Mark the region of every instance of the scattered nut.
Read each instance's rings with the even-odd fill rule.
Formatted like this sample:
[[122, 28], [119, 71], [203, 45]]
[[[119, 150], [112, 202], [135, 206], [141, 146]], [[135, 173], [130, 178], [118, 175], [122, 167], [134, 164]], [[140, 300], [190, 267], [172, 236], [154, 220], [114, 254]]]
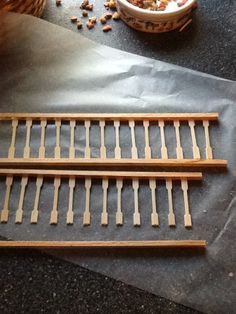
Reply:
[[84, 10], [82, 12], [82, 16], [85, 17], [87, 17], [88, 16], [88, 12]]
[[97, 20], [96, 16], [92, 16], [94, 17], [89, 18], [89, 21], [93, 23], [96, 23], [97, 21]]
[[109, 7], [111, 10], [115, 10], [116, 8], [116, 2], [114, 0], [110, 0], [109, 3]]
[[112, 27], [110, 25], [106, 25], [102, 28], [103, 32], [108, 32], [112, 30]]
[[81, 22], [79, 21], [77, 24], [77, 29], [82, 29], [83, 26]]
[[104, 13], [104, 16], [106, 19], [107, 20], [112, 18], [112, 13], [108, 12]]
[[107, 20], [104, 15], [102, 15], [99, 20], [100, 20], [101, 23], [104, 24], [108, 21]]
[[93, 28], [94, 28], [94, 23], [90, 22], [92, 21], [87, 21], [86, 26], [87, 24], [87, 27], [89, 30]]
[[115, 12], [112, 16], [113, 20], [119, 20], [120, 18], [120, 14], [117, 12]]
[[70, 19], [72, 23], [78, 22], [77, 21], [77, 16], [72, 16]]
[[80, 8], [81, 9], [85, 9], [85, 7], [89, 4], [89, 0], [85, 0], [81, 3]]
[[89, 4], [85, 6], [85, 10], [92, 11], [93, 9], [93, 4]]
[[56, 0], [56, 6], [61, 6], [61, 0]]

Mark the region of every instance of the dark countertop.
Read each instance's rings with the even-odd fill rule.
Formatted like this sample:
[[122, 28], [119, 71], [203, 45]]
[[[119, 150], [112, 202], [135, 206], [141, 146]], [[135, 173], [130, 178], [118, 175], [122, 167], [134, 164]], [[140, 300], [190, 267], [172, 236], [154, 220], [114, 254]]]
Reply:
[[[0, 260], [0, 313], [7, 313], [143, 313], [198, 313], [198, 312], [162, 298], [158, 297], [104, 276], [74, 265], [51, 257], [38, 251], [6, 251], [1, 251]], [[175, 31], [169, 34], [160, 34], [156, 35], [139, 33], [129, 28], [121, 22], [112, 22], [113, 28], [112, 32], [104, 34], [99, 26], [90, 32], [85, 28], [80, 32], [85, 36], [100, 43], [130, 52], [172, 63], [230, 79], [235, 79], [235, 32], [234, 11], [236, 4], [234, 0], [199, 1], [200, 6], [195, 15], [194, 21], [191, 26], [182, 33]], [[53, 0], [49, 0], [43, 18], [51, 22], [71, 29], [78, 32], [75, 26], [70, 22], [69, 17], [80, 13], [78, 1], [64, 0], [62, 7], [56, 7]], [[98, 17], [104, 11], [102, 1], [96, 2], [95, 13]]]

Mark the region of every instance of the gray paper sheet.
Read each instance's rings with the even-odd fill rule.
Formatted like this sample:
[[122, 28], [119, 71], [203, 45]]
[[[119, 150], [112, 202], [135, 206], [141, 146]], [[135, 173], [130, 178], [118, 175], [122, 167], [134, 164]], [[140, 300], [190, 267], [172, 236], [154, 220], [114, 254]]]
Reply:
[[[141, 182], [140, 203], [142, 225], [139, 229], [132, 226], [133, 201], [131, 183], [127, 182], [122, 196], [125, 215], [125, 225], [119, 228], [115, 224], [116, 195], [115, 182], [111, 182], [108, 198], [109, 208], [109, 226], [105, 228], [100, 226], [100, 219], [102, 199], [100, 180], [94, 182], [91, 208], [93, 213], [92, 225], [86, 228], [82, 226], [82, 215], [84, 204], [83, 180], [77, 181], [75, 197], [75, 222], [73, 226], [66, 226], [65, 217], [68, 204], [68, 182], [63, 181], [59, 198], [59, 225], [50, 227], [49, 220], [53, 199], [52, 181], [48, 180], [43, 187], [40, 204], [40, 219], [38, 225], [30, 226], [30, 216], [34, 201], [35, 183], [32, 178], [27, 189], [24, 207], [24, 222], [20, 225], [14, 225], [14, 215], [18, 202], [20, 186], [19, 179], [14, 184], [11, 197], [9, 224], [0, 224], [0, 235], [10, 239], [38, 240], [42, 239], [75, 240], [151, 239], [206, 239], [208, 243], [207, 251], [165, 250], [130, 250], [62, 252], [54, 252], [57, 256], [167, 298], [207, 313], [236, 313], [235, 254], [236, 178], [236, 121], [236, 83], [231, 81], [196, 72], [176, 66], [123, 52], [96, 44], [70, 31], [32, 17], [0, 13], [0, 107], [2, 112], [183, 112], [219, 112], [220, 120], [218, 124], [213, 124], [210, 128], [214, 157], [229, 160], [228, 170], [204, 170], [203, 182], [190, 184], [189, 193], [193, 224], [192, 230], [185, 230], [183, 223], [183, 203], [179, 182], [174, 188], [174, 199], [177, 221], [177, 228], [169, 228], [167, 221], [167, 197], [164, 183], [160, 182], [157, 193], [160, 228], [150, 227], [150, 192], [146, 182]], [[1, 123], [0, 130], [1, 157], [6, 154], [10, 139], [10, 125]], [[76, 129], [77, 152], [78, 156], [83, 152], [84, 135], [81, 124]], [[52, 154], [55, 140], [53, 125], [47, 128], [47, 145], [48, 155]], [[25, 125], [20, 125], [18, 131], [17, 154], [21, 156], [25, 133]], [[37, 154], [39, 128], [37, 125], [32, 131], [31, 147], [33, 156]], [[63, 155], [68, 153], [68, 126], [64, 126], [62, 133]], [[171, 155], [174, 151], [171, 127], [167, 126], [167, 143]], [[0, 208], [2, 208], [6, 182], [1, 178], [0, 185]], [[153, 124], [151, 134], [153, 148], [158, 156], [158, 148], [155, 144], [156, 128]], [[112, 128], [108, 131], [106, 139], [111, 147], [109, 153], [113, 155]], [[199, 125], [197, 132], [200, 149], [204, 153], [204, 143]], [[129, 137], [124, 128], [123, 132], [124, 146], [129, 154]], [[97, 133], [95, 124], [92, 139], [96, 157]], [[183, 126], [182, 137], [189, 138], [187, 126]], [[136, 131], [137, 141], [142, 141], [142, 129]], [[190, 143], [189, 139], [185, 142], [186, 150]]]

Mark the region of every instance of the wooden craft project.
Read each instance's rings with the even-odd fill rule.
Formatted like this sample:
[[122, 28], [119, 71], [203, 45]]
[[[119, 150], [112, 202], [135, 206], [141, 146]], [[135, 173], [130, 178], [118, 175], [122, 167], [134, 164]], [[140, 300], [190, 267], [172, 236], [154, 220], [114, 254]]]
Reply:
[[[213, 158], [209, 129], [211, 121], [218, 121], [218, 113], [188, 113], [136, 114], [123, 114], [99, 113], [93, 114], [87, 113], [79, 113], [75, 114], [63, 113], [0, 113], [0, 121], [9, 121], [12, 125], [11, 141], [9, 135], [9, 145], [8, 156], [0, 158], [0, 166], [55, 166], [65, 167], [72, 166], [97, 166], [101, 165], [106, 166], [136, 166], [140, 165], [145, 166], [188, 166], [192, 167], [199, 166], [227, 166], [227, 161]], [[26, 138], [24, 150], [21, 157], [16, 158], [15, 154], [18, 126], [25, 123], [26, 133]], [[50, 124], [55, 126], [55, 138], [54, 157], [48, 159], [45, 144], [47, 136], [47, 126]], [[121, 128], [125, 125], [129, 127], [128, 133], [130, 134], [130, 158], [124, 157], [123, 150], [121, 143]], [[38, 155], [33, 157], [31, 150], [31, 144], [34, 140], [31, 135], [31, 130], [37, 123], [41, 129], [40, 135], [40, 144], [38, 148]], [[91, 134], [91, 127], [98, 124], [100, 130], [96, 146], [99, 146], [100, 153], [98, 157], [92, 157]], [[108, 157], [108, 152], [105, 133], [107, 125], [112, 125], [114, 129], [113, 140], [114, 145], [113, 152], [113, 157]], [[67, 154], [62, 156], [61, 138], [63, 130], [62, 124], [68, 126], [69, 134], [67, 144], [65, 148]], [[84, 128], [85, 145], [81, 141], [75, 144], [76, 127], [81, 124]], [[201, 143], [205, 142], [205, 147], [200, 147], [196, 135], [197, 132], [196, 123], [204, 129], [204, 135]], [[156, 144], [150, 143], [150, 127], [159, 129], [160, 136], [156, 140]], [[183, 142], [191, 142], [192, 158], [186, 158], [186, 154], [182, 146]], [[137, 134], [136, 129], [138, 126], [142, 128], [144, 143], [141, 145], [137, 138]], [[181, 138], [181, 128], [183, 122], [187, 123], [189, 130], [188, 134]], [[167, 122], [169, 127], [173, 128], [175, 135], [171, 139], [166, 136]], [[167, 149], [172, 145], [176, 153], [173, 159]], [[161, 150], [154, 154], [153, 145], [157, 145], [159, 141]], [[83, 151], [84, 155], [76, 158], [77, 150]], [[66, 138], [65, 133], [62, 138]]]
[[191, 173], [179, 172], [136, 172], [106, 171], [43, 170], [15, 169], [0, 169], [0, 176], [6, 177], [6, 188], [4, 205], [1, 214], [1, 223], [7, 223], [9, 216], [9, 204], [11, 189], [14, 177], [21, 177], [21, 188], [19, 202], [15, 217], [15, 223], [22, 223], [24, 214], [24, 201], [25, 193], [29, 177], [36, 177], [36, 187], [34, 205], [31, 214], [31, 223], [36, 224], [40, 216], [39, 203], [41, 190], [46, 177], [54, 178], [54, 188], [53, 203], [50, 215], [50, 224], [58, 225], [58, 218], [60, 214], [58, 210], [59, 194], [60, 193], [61, 179], [68, 179], [68, 206], [66, 220], [66, 224], [73, 224], [74, 220], [74, 212], [76, 209], [74, 202], [74, 193], [76, 182], [79, 178], [84, 180], [85, 196], [85, 205], [83, 215], [83, 225], [91, 225], [91, 213], [94, 211], [90, 209], [91, 190], [92, 184], [94, 179], [101, 179], [103, 204], [101, 210], [101, 226], [107, 226], [109, 221], [108, 194], [109, 185], [110, 181], [116, 180], [117, 196], [116, 224], [121, 226], [124, 222], [125, 209], [122, 209], [122, 190], [124, 187], [124, 181], [131, 181], [133, 190], [134, 203], [133, 214], [133, 226], [141, 226], [141, 214], [144, 209], [140, 209], [139, 202], [139, 194], [140, 180], [146, 180], [150, 189], [151, 207], [145, 209], [150, 215], [150, 221], [152, 226], [159, 226], [159, 218], [157, 208], [157, 198], [156, 193], [157, 185], [160, 180], [165, 180], [168, 198], [168, 206], [169, 210], [168, 215], [169, 226], [176, 226], [172, 194], [173, 183], [180, 180], [183, 193], [183, 217], [185, 227], [191, 227], [192, 223], [189, 205], [188, 194], [188, 180], [200, 180], [203, 174], [196, 172]]

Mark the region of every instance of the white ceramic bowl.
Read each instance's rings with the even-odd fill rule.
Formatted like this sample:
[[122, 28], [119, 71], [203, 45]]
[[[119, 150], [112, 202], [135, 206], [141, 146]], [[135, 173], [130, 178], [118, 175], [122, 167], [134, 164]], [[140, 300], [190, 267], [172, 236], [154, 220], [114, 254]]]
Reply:
[[117, 8], [119, 13], [122, 20], [131, 27], [138, 30], [145, 32], [157, 33], [170, 31], [177, 28], [181, 27], [189, 18], [191, 14], [193, 8], [196, 4], [196, 0], [189, 0], [186, 4], [181, 7], [179, 7], [174, 11], [169, 12], [165, 11], [154, 11], [143, 9], [133, 5], [126, 0], [117, 0]]

